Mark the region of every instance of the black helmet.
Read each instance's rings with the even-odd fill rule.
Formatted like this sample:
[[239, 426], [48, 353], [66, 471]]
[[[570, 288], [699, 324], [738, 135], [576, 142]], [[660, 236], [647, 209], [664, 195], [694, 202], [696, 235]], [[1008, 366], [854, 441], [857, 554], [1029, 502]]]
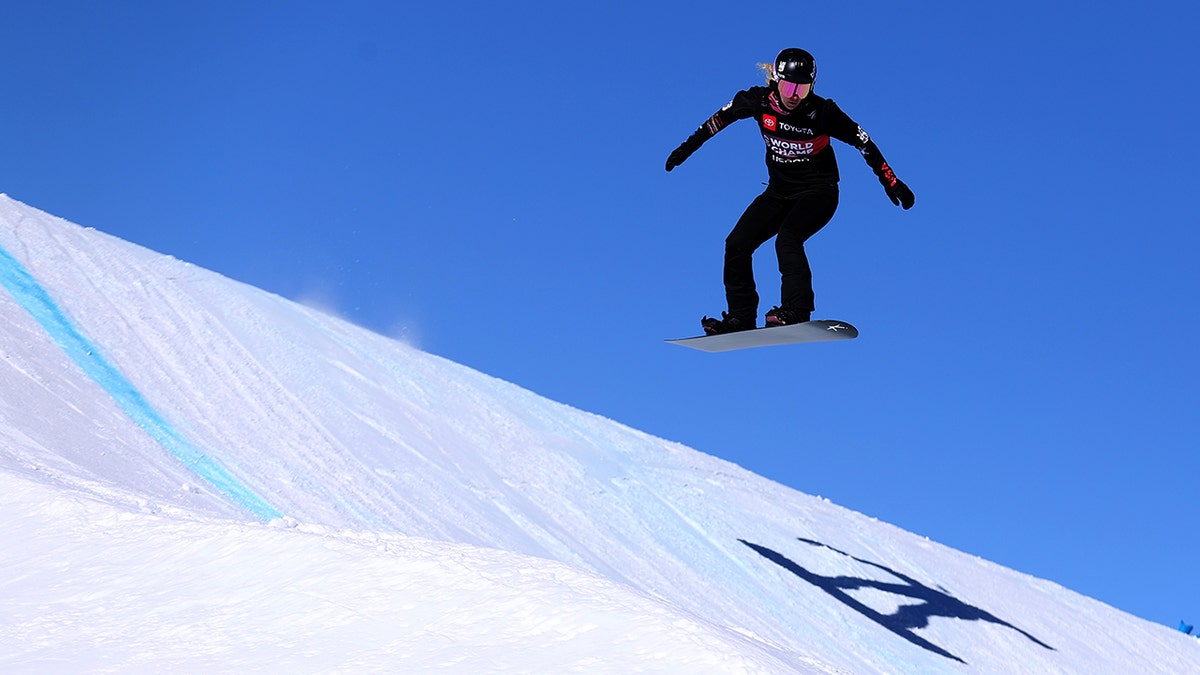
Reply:
[[776, 57], [774, 65], [775, 79], [800, 84], [811, 84], [815, 81], [816, 73], [816, 66], [814, 57], [805, 50], [797, 48], [788, 48], [781, 51]]

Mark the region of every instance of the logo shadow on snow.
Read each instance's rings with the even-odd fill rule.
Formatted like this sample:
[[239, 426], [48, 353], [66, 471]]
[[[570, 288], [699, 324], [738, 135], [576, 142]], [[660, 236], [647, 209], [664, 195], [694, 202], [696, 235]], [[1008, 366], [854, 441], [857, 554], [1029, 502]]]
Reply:
[[[932, 617], [943, 617], [972, 621], [986, 621], [1014, 630], [1045, 649], [1054, 649], [1023, 630], [983, 610], [955, 598], [943, 590], [934, 589], [883, 565], [861, 559], [817, 541], [798, 538], [803, 543], [826, 549], [850, 559], [886, 572], [899, 581], [884, 581], [846, 576], [825, 576], [813, 573], [785, 556], [771, 549], [740, 539], [739, 541], [768, 560], [793, 573], [896, 635], [921, 648], [961, 663], [966, 664], [964, 660], [915, 633], [915, 629], [927, 627]], [[911, 598], [921, 602], [900, 606], [893, 614], [884, 614], [857, 600], [849, 592], [862, 589], [873, 589], [897, 596]]]

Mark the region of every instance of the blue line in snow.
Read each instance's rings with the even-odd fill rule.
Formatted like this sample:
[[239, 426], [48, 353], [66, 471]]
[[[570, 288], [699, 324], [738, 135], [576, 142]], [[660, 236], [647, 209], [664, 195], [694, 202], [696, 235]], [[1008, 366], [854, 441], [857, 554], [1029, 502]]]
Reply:
[[21, 263], [0, 246], [0, 282], [18, 304], [31, 314], [48, 334], [89, 377], [108, 393], [132, 420], [187, 467], [237, 503], [265, 521], [280, 517], [281, 513], [241, 483], [226, 470], [191, 444], [164, 419], [126, 377], [103, 357], [92, 343], [74, 325], [41, 285]]

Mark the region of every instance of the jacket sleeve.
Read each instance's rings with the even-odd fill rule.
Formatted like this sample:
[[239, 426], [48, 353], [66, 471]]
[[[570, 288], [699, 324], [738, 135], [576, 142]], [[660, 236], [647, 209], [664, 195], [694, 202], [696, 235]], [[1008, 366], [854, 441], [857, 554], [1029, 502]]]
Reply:
[[826, 112], [831, 136], [836, 139], [853, 146], [860, 151], [864, 159], [884, 187], [893, 187], [898, 180], [876, 144], [863, 129], [838, 107], [834, 101], [827, 100], [828, 108]]
[[698, 149], [704, 143], [730, 124], [738, 120], [752, 117], [756, 109], [757, 99], [763, 95], [755, 89], [741, 90], [735, 95], [733, 99], [710, 117], [687, 139], [677, 149], [684, 152], [679, 161], [685, 159]]

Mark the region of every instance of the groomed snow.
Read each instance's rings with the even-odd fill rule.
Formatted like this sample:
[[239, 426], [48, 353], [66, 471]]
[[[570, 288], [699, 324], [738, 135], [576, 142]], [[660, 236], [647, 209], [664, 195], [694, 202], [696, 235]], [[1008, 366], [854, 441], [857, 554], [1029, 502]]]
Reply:
[[726, 462], [575, 409], [211, 272], [72, 224], [0, 195], [0, 530], [4, 575], [0, 606], [0, 670], [7, 672], [389, 671], [513, 672], [1014, 673], [1200, 672], [1200, 640], [1139, 619], [1053, 584], [984, 561], [759, 477]]

